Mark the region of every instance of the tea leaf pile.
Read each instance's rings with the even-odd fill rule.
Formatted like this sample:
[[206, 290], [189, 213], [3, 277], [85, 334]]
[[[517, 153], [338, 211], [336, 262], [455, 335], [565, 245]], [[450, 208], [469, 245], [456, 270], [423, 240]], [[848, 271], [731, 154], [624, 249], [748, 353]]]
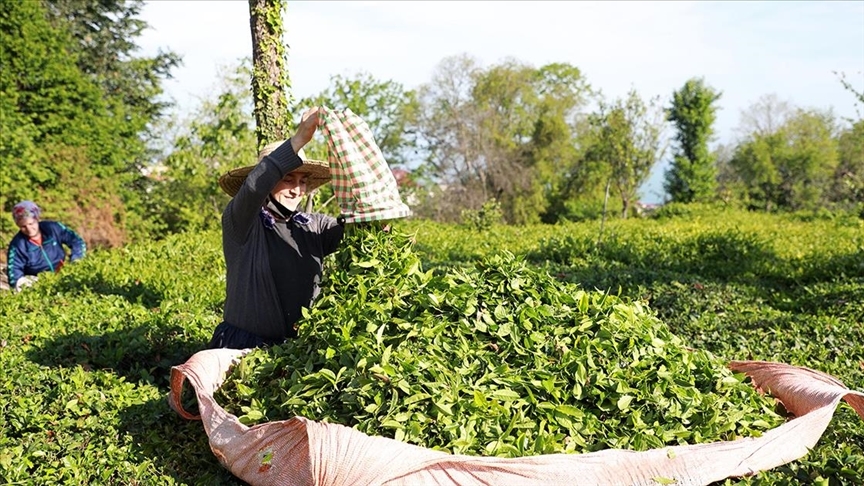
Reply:
[[643, 305], [559, 281], [506, 252], [485, 258], [470, 267], [424, 271], [409, 235], [374, 224], [348, 227], [342, 248], [328, 264], [321, 296], [300, 322], [299, 338], [273, 348], [251, 352], [236, 366], [217, 395], [217, 400], [247, 424], [286, 419], [295, 415], [350, 426], [363, 432], [454, 453], [509, 457], [564, 452], [587, 452], [610, 448], [644, 450], [669, 445], [724, 440], [757, 435], [783, 421], [773, 410], [773, 401], [757, 392], [707, 351], [691, 350]]

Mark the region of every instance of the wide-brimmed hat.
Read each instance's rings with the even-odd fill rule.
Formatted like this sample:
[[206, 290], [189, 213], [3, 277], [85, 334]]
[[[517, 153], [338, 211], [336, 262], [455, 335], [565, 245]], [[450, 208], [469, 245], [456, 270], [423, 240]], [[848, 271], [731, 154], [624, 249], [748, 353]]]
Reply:
[[[218, 182], [223, 191], [232, 197], [236, 195], [248, 175], [263, 158], [268, 155], [286, 141], [278, 141], [269, 144], [263, 148], [259, 153], [256, 165], [252, 165], [231, 170], [221, 176]], [[310, 192], [331, 180], [329, 163], [325, 161], [314, 160], [306, 158], [302, 147], [297, 154], [304, 163], [292, 172], [296, 172], [308, 174], [306, 191]]]

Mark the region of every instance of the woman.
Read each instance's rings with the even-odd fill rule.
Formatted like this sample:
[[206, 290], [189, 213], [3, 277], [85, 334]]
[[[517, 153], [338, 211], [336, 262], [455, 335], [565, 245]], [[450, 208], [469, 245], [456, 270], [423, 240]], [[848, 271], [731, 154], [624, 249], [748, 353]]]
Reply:
[[18, 291], [34, 282], [38, 274], [47, 271], [58, 272], [63, 266], [67, 258], [63, 244], [71, 250], [70, 261], [76, 261], [84, 257], [86, 252], [86, 242], [74, 231], [57, 221], [41, 221], [41, 210], [34, 202], [25, 200], [15, 205], [12, 211], [12, 216], [19, 231], [10, 242], [7, 253], [7, 270], [9, 286]]
[[309, 307], [318, 294], [324, 256], [336, 251], [343, 235], [343, 227], [335, 218], [320, 214], [305, 214], [296, 210], [303, 196], [331, 179], [327, 162], [303, 160], [301, 149], [312, 137], [318, 125], [318, 108], [313, 108], [305, 113], [296, 133], [290, 140], [271, 144], [262, 149], [256, 165], [233, 170], [219, 178], [220, 187], [233, 198], [227, 205], [222, 215], [223, 251], [227, 269], [226, 296], [222, 323], [216, 327], [209, 347], [241, 349], [276, 344], [297, 336], [296, 324], [304, 307]]

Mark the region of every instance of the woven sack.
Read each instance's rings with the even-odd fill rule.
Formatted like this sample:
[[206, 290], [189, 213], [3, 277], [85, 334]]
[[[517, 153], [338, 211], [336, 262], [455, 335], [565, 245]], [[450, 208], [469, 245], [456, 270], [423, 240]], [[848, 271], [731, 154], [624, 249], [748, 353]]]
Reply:
[[343, 217], [347, 223], [357, 223], [402, 218], [410, 216], [412, 211], [401, 201], [396, 180], [380, 149], [375, 142], [370, 128], [367, 123], [349, 109], [341, 111], [319, 107], [319, 127], [327, 141], [329, 152], [328, 159], [330, 167], [332, 187]]
[[[213, 397], [231, 366], [248, 350], [213, 349], [198, 352], [185, 363], [172, 368], [169, 404], [184, 418], [202, 420], [211, 449], [224, 467], [251, 485], [344, 486], [370, 485], [393, 486], [571, 486], [575, 485], [608, 486], [673, 484], [677, 486], [707, 485], [725, 478], [747, 476], [788, 463], [804, 456], [820, 439], [841, 399], [850, 404], [860, 417], [864, 418], [864, 393], [850, 390], [833, 377], [810, 369], [778, 363], [755, 361], [731, 362], [730, 369], [749, 375], [757, 386], [772, 393], [795, 418], [755, 438], [745, 438], [733, 441], [666, 447], [639, 452], [613, 449], [583, 454], [553, 454], [513, 458], [454, 455], [382, 437], [374, 437], [342, 425], [314, 421], [301, 417], [247, 427], [217, 404]], [[183, 385], [188, 379], [194, 389], [198, 400], [200, 416], [190, 414], [182, 408], [180, 398]]]

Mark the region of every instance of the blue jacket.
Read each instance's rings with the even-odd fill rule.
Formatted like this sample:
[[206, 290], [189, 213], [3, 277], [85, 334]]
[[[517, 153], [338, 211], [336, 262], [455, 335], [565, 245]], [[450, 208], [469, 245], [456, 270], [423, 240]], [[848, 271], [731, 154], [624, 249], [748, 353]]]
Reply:
[[84, 241], [77, 233], [58, 222], [50, 221], [39, 221], [39, 228], [42, 235], [42, 247], [36, 245], [20, 232], [14, 236], [9, 246], [7, 254], [7, 273], [10, 287], [14, 289], [19, 279], [26, 275], [35, 275], [48, 270], [56, 272], [66, 259], [66, 254], [62, 245], [65, 245], [71, 249], [70, 261], [74, 261], [83, 257], [86, 252], [86, 245]]

